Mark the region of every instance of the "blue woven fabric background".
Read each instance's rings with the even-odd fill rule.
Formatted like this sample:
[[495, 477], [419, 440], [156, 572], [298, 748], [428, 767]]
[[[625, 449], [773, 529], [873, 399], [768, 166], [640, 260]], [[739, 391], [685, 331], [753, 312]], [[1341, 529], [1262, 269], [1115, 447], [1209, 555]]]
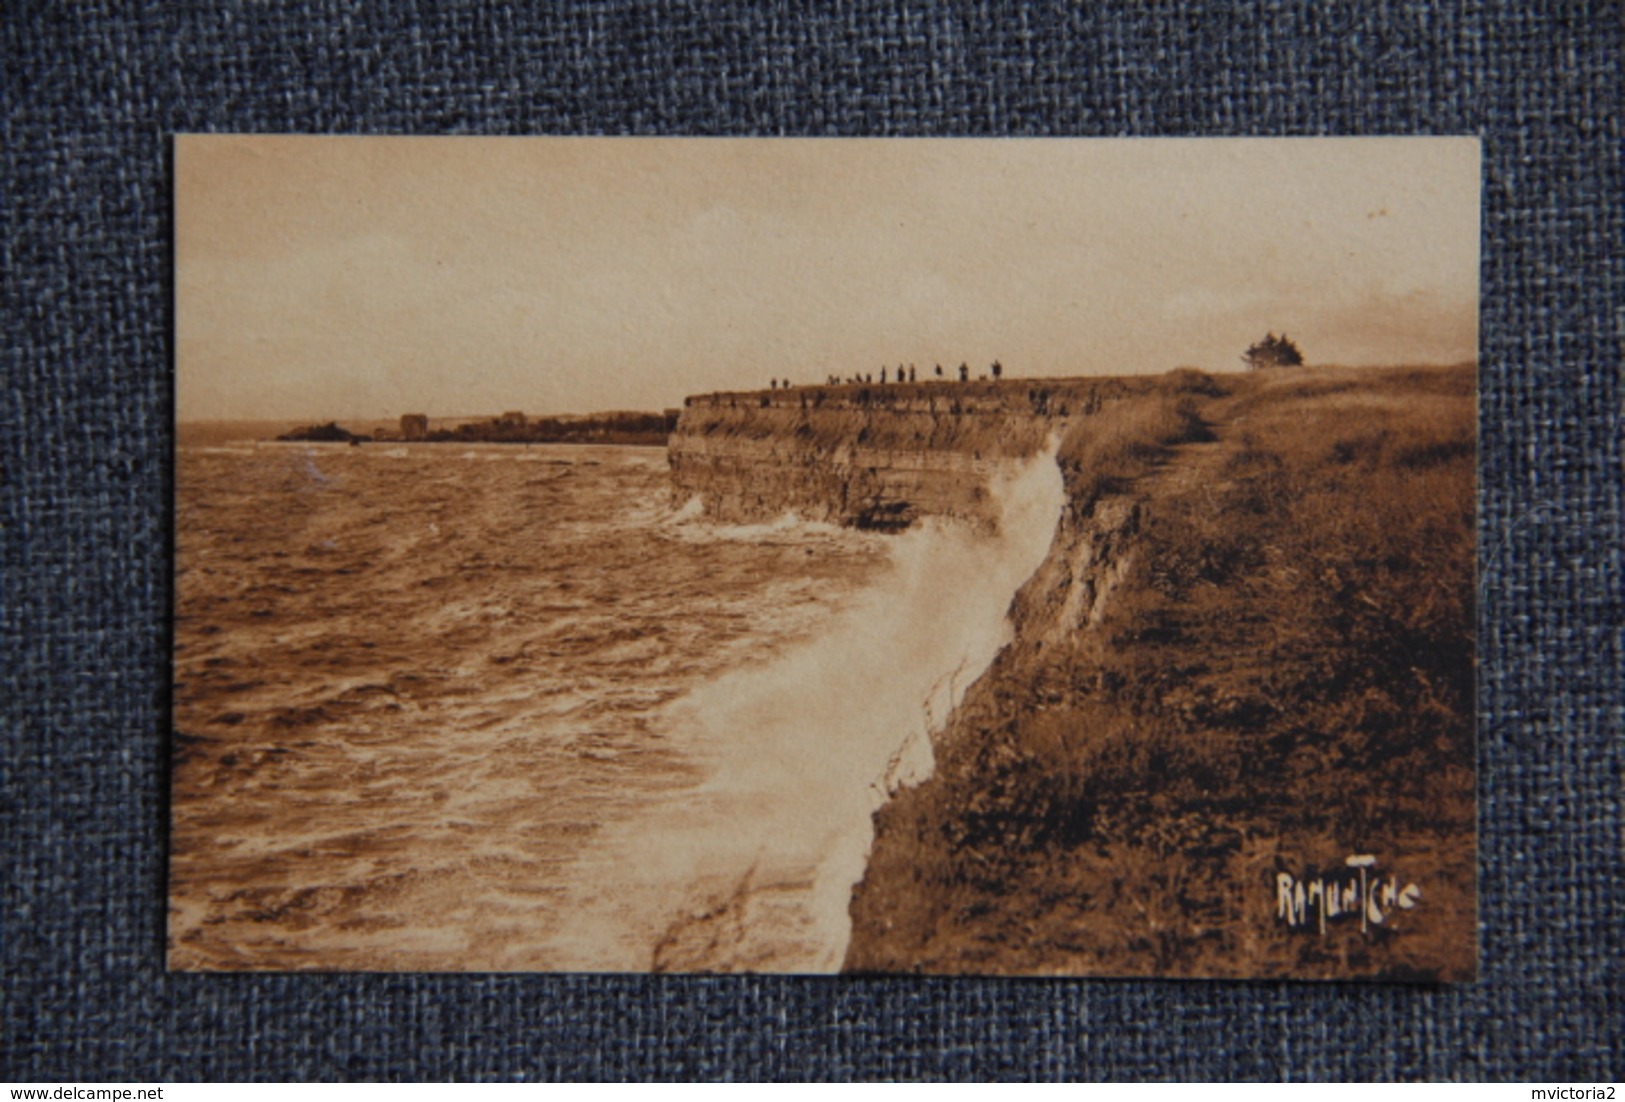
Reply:
[[[3, 6], [3, 395], [4, 859], [0, 1080], [660, 1077], [1618, 1078], [1622, 1051], [1621, 587], [1621, 68], [1625, 15], [1618, 3], [1126, 4], [1113, 13], [1063, 6], [972, 3], [902, 12], [869, 0], [809, 11], [787, 0], [745, 5], [611, 2], [530, 9], [500, 4], [44, 4], [12, 0]], [[1482, 372], [1481, 981], [1456, 989], [1290, 984], [800, 978], [336, 976], [168, 976], [163, 972], [172, 382], [169, 136], [178, 131], [800, 135], [1090, 135], [1481, 134], [1485, 140]]]

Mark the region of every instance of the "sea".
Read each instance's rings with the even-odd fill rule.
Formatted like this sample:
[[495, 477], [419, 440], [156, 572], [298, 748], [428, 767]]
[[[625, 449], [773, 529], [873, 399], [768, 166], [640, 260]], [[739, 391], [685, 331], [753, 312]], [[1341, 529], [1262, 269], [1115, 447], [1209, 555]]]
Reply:
[[786, 516], [756, 525], [717, 524], [672, 490], [663, 448], [431, 444], [185, 443], [176, 456], [174, 660], [169, 967], [182, 970], [834, 972], [850, 936], [846, 908], [872, 842], [871, 816], [891, 792], [930, 773], [932, 733], [1008, 638], [1008, 602], [1048, 551], [1063, 495], [1052, 455], [1012, 467], [994, 480], [1002, 515], [993, 533], [930, 519], [899, 535], [870, 534]]

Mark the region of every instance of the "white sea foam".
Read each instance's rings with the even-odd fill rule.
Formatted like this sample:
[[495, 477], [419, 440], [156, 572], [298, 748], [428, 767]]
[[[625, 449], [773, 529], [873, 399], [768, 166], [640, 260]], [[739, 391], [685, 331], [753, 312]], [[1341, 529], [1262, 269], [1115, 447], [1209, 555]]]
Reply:
[[[994, 483], [1002, 511], [996, 536], [977, 535], [963, 525], [929, 522], [887, 541], [892, 568], [809, 640], [765, 662], [736, 669], [671, 705], [660, 722], [668, 738], [708, 764], [708, 780], [605, 832], [578, 867], [564, 929], [550, 948], [548, 966], [569, 969], [640, 970], [654, 968], [819, 972], [839, 969], [849, 936], [848, 903], [852, 886], [861, 875], [872, 839], [871, 815], [891, 787], [927, 776], [932, 766], [930, 734], [1008, 640], [1007, 610], [1013, 593], [1044, 558], [1064, 499], [1053, 449]], [[770, 538], [805, 525], [793, 519], [731, 528], [737, 538]], [[731, 526], [699, 525], [689, 515], [677, 528], [707, 529], [710, 539]]]
[[743, 524], [712, 521], [705, 516], [701, 497], [695, 495], [660, 520], [660, 529], [667, 538], [698, 544], [712, 543], [815, 542], [832, 539], [841, 539], [872, 542], [884, 541], [885, 537], [846, 528], [826, 522], [807, 520], [788, 510], [770, 521]]
[[693, 495], [681, 506], [674, 511], [664, 522], [668, 526], [684, 525], [703, 518], [703, 499], [698, 495]]
[[693, 543], [756, 543], [782, 541], [803, 541], [836, 538], [877, 539], [882, 537], [861, 533], [825, 522], [805, 520], [792, 513], [786, 513], [771, 521], [748, 524], [713, 523], [691, 518], [670, 525], [668, 533], [671, 537]]

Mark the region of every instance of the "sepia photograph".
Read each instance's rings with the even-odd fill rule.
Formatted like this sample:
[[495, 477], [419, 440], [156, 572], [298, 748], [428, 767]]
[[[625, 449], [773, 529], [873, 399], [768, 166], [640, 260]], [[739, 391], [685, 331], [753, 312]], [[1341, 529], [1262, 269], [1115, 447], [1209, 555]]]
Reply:
[[843, 973], [1467, 982], [1477, 975], [1474, 590], [1481, 145], [1473, 138], [969, 139], [323, 137], [185, 134], [174, 141], [175, 410], [173, 672], [167, 961], [173, 971]]

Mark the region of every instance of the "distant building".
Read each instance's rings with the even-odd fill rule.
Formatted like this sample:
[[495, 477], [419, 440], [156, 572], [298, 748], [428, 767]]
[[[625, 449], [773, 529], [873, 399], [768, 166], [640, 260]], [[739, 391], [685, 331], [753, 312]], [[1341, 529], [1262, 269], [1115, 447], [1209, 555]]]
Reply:
[[426, 440], [428, 435], [428, 417], [424, 414], [406, 414], [401, 417], [400, 429], [403, 440], [408, 441], [419, 441]]

